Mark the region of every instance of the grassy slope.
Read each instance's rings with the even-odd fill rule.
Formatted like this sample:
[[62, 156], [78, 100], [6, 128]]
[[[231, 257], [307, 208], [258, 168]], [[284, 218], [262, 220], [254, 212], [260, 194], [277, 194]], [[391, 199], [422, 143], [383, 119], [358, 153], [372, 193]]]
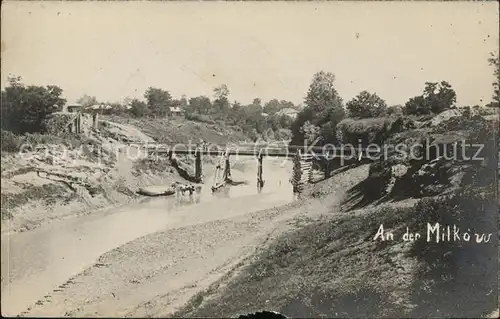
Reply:
[[[174, 316], [191, 317], [224, 317], [260, 310], [277, 311], [291, 317], [344, 317], [383, 316], [396, 317], [405, 316], [418, 317], [461, 316], [474, 317], [487, 314], [497, 307], [495, 262], [488, 259], [497, 252], [495, 245], [465, 245], [457, 247], [445, 244], [424, 243], [420, 245], [404, 242], [398, 239], [408, 225], [412, 229], [418, 229], [425, 237], [425, 231], [418, 217], [425, 209], [428, 217], [444, 209], [439, 201], [430, 200], [413, 207], [411, 200], [374, 207], [370, 207], [334, 214], [331, 208], [325, 208], [326, 217], [284, 235], [263, 249], [234, 277], [215, 284], [207, 294], [199, 296]], [[385, 229], [394, 232], [397, 240], [381, 242], [371, 240], [382, 222]]]

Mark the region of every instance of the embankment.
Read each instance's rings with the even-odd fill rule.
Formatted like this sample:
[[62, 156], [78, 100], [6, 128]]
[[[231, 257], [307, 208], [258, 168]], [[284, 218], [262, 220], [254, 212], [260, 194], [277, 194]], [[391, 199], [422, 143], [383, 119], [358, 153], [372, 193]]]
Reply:
[[[133, 147], [129, 147], [128, 143], [154, 142], [164, 137], [165, 131], [148, 130], [149, 136], [133, 125], [121, 124], [105, 120], [99, 122], [99, 130], [91, 130], [84, 135], [71, 137], [79, 143], [66, 146], [62, 144], [50, 143], [50, 138], [43, 136], [43, 143], [32, 142], [21, 152], [2, 153], [1, 196], [2, 235], [9, 232], [26, 231], [55, 220], [92, 213], [100, 210], [132, 203], [145, 199], [136, 193], [140, 187], [162, 185], [169, 185], [175, 181], [183, 181], [195, 173], [188, 169], [194, 161], [182, 157], [177, 168], [164, 155], [154, 159], [146, 158], [146, 154]], [[176, 138], [185, 137], [196, 123], [187, 122], [183, 124], [187, 129], [178, 128], [177, 132], [184, 132]], [[209, 136], [218, 136], [212, 143], [228, 141], [215, 132]], [[213, 160], [205, 157], [204, 169], [208, 169]], [[190, 162], [184, 166], [183, 161]]]
[[[348, 189], [340, 205], [327, 205], [319, 209], [321, 217], [283, 234], [263, 247], [238, 269], [193, 298], [179, 311], [173, 314], [177, 317], [226, 317], [263, 310], [277, 311], [291, 317], [485, 317], [498, 312], [498, 260], [498, 204], [493, 185], [498, 160], [492, 142], [492, 125], [480, 118], [468, 119], [455, 117], [429, 127], [415, 129], [397, 134], [393, 139], [408, 146], [427, 137], [452, 143], [463, 136], [473, 143], [480, 141], [485, 144], [485, 159], [473, 161], [444, 160], [438, 156], [428, 160], [406, 162], [386, 157], [372, 164], [366, 177]], [[332, 189], [337, 183], [335, 176], [329, 180], [316, 184], [308, 192], [317, 201], [324, 201], [335, 194]], [[375, 238], [382, 224], [385, 232], [394, 234], [394, 240]], [[409, 232], [421, 234], [419, 240], [403, 239], [408, 226]], [[428, 238], [428, 222], [433, 227], [440, 223], [440, 235], [432, 230]], [[447, 226], [451, 226], [451, 238], [447, 239]], [[454, 225], [459, 231], [459, 240], [454, 235]]]

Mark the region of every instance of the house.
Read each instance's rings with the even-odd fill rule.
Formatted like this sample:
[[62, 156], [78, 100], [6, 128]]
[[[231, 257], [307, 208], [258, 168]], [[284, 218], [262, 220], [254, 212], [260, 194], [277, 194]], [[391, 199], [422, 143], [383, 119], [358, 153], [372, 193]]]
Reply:
[[175, 107], [170, 107], [170, 116], [173, 118], [177, 118], [182, 117], [183, 113], [182, 109], [178, 106], [173, 106]]
[[77, 103], [69, 103], [64, 106], [63, 110], [67, 112], [74, 113], [82, 110], [83, 108], [83, 106], [81, 104]]

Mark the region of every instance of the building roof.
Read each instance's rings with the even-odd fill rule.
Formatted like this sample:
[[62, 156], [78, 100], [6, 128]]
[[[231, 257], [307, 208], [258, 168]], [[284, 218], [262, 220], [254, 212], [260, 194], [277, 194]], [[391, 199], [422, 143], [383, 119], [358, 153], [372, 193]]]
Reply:
[[280, 115], [286, 115], [290, 117], [296, 117], [299, 111], [295, 109], [291, 108], [284, 108], [277, 112]]
[[87, 108], [95, 110], [104, 109], [109, 109], [113, 108], [109, 105], [103, 104], [97, 104], [90, 106]]
[[68, 109], [82, 108], [83, 106], [81, 104], [77, 103], [66, 103], [63, 107], [63, 112], [70, 110]]
[[176, 113], [182, 112], [181, 108], [177, 106], [173, 107], [170, 107], [170, 111]]

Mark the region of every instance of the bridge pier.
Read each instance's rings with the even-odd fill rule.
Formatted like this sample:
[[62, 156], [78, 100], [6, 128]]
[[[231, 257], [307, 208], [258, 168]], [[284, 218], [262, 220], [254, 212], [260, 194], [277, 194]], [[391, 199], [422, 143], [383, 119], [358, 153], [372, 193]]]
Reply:
[[195, 177], [197, 180], [202, 181], [202, 175], [203, 177], [202, 168], [202, 150], [199, 148], [197, 148], [195, 154]]
[[313, 158], [312, 154], [303, 154], [299, 149], [294, 158], [294, 163], [291, 181], [292, 182], [294, 195], [300, 196], [303, 190], [305, 184], [312, 183], [313, 181], [312, 166], [312, 162]]
[[257, 177], [257, 188], [259, 192], [261, 191], [264, 185], [264, 181], [262, 176], [263, 174], [263, 164], [262, 166], [263, 160], [263, 155], [261, 151], [259, 151], [259, 153], [257, 157], [258, 164]]
[[226, 182], [229, 180], [231, 180], [230, 161], [229, 160], [230, 155], [229, 150], [226, 150], [225, 155], [225, 161], [224, 170], [223, 181]]
[[327, 179], [330, 177], [330, 160], [328, 154], [327, 156], [323, 158], [324, 162], [324, 178]]

